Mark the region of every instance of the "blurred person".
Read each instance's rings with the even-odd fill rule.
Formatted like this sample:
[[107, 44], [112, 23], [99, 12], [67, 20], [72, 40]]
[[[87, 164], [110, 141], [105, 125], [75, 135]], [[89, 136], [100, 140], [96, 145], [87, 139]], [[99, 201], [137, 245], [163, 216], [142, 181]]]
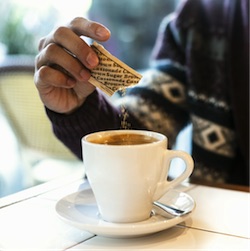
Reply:
[[[157, 131], [165, 134], [169, 139], [170, 146], [173, 146], [177, 135], [187, 124], [192, 123], [192, 153], [195, 163], [195, 168], [191, 178], [192, 182], [208, 182], [215, 183], [249, 185], [249, 113], [249, 78], [248, 74], [249, 38], [249, 0], [186, 0], [181, 3], [175, 13], [166, 17], [161, 23], [152, 56], [151, 68], [143, 72], [144, 76], [138, 85], [127, 90], [125, 97], [121, 97], [116, 104], [88, 82], [90, 75], [90, 70], [98, 65], [98, 59], [94, 52], [80, 36], [85, 36], [101, 42], [109, 40], [110, 31], [101, 24], [82, 18], [75, 18], [66, 26], [57, 28], [40, 41], [38, 54], [36, 60], [35, 82], [42, 101], [45, 105], [47, 114], [53, 124], [54, 134], [81, 159], [81, 138], [85, 135], [95, 131], [111, 129], [117, 129], [121, 128], [122, 112], [121, 105], [125, 105], [126, 110], [129, 114], [127, 120], [131, 128]], [[139, 50], [135, 58], [140, 56]]]

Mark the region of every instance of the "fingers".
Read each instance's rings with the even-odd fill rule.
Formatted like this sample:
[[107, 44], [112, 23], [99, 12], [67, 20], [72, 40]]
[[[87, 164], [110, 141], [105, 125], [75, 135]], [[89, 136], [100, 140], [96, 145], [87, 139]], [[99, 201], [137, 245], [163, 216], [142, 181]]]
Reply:
[[51, 43], [55, 43], [66, 49], [70, 53], [76, 57], [86, 67], [90, 69], [94, 68], [99, 63], [98, 58], [95, 53], [83, 39], [81, 39], [81, 36], [87, 36], [91, 38], [96, 40], [103, 41], [107, 40], [110, 36], [109, 30], [99, 23], [93, 22], [83, 18], [76, 18], [70, 22], [70, 24], [66, 27], [60, 27], [46, 37], [41, 40], [39, 46], [40, 51], [45, 48]]
[[[102, 24], [88, 20], [84, 18], [82, 18], [78, 17], [74, 19], [64, 28], [67, 28], [71, 30], [76, 34], [79, 36], [85, 36], [93, 39], [99, 41], [107, 41], [110, 37], [110, 33], [109, 29], [102, 25]], [[49, 43], [54, 42], [53, 39], [54, 33], [57, 33], [57, 29], [59, 32], [62, 27], [60, 27], [56, 29], [56, 31], [52, 31], [49, 35], [41, 39], [39, 45], [39, 50], [40, 50], [48, 45]]]
[[64, 27], [59, 27], [54, 34], [53, 39], [53, 41], [57, 44], [58, 44], [64, 48], [73, 55], [80, 60], [81, 63], [86, 67], [90, 69], [96, 66], [98, 66], [97, 65], [99, 61], [97, 56], [94, 52], [84, 40], [79, 37], [76, 33], [69, 29]]
[[[83, 18], [75, 18], [66, 26], [59, 27], [48, 35], [40, 40], [39, 47], [39, 53], [36, 58], [35, 67], [36, 65], [35, 77], [35, 83], [39, 91], [41, 98], [46, 106], [56, 111], [67, 112], [73, 109], [81, 103], [91, 93], [95, 90], [95, 87], [88, 82], [90, 76], [90, 70], [98, 65], [99, 61], [97, 55], [93, 50], [82, 38], [83, 35], [99, 41], [106, 41], [110, 36], [109, 30], [99, 23], [93, 22]], [[60, 98], [63, 92], [64, 98]], [[67, 102], [67, 109], [64, 107]]]
[[48, 66], [61, 71], [61, 72], [65, 74], [69, 77], [71, 77], [79, 81], [83, 81], [84, 82], [88, 80], [90, 76], [89, 70], [86, 69], [78, 59], [69, 53], [63, 48], [54, 43], [51, 43], [43, 50], [37, 55], [36, 60], [36, 66], [38, 71], [42, 66]]
[[[97, 56], [94, 52], [84, 40], [82, 39], [75, 33], [71, 30], [65, 27], [59, 27], [54, 33], [50, 35], [45, 39], [43, 39], [42, 44], [40, 51], [46, 51], [45, 53], [48, 55], [53, 52], [50, 47], [53, 44], [57, 45], [58, 49], [60, 47], [65, 49], [70, 56], [74, 56], [76, 58], [87, 68], [91, 69], [97, 65], [99, 61]], [[60, 61], [62, 62], [62, 58]], [[55, 49], [54, 46], [53, 49]]]
[[95, 87], [89, 83], [78, 82], [64, 74], [62, 72], [47, 66], [42, 66], [39, 71], [36, 71], [34, 77], [34, 81], [39, 92], [41, 100], [47, 108], [56, 112], [61, 113], [70, 113], [83, 104], [87, 96], [91, 94], [95, 89]]
[[39, 90], [41, 95], [43, 95], [50, 91], [51, 88], [56, 88], [54, 87], [70, 89], [74, 87], [76, 83], [76, 80], [57, 70], [51, 67], [47, 66], [43, 66], [38, 70], [40, 71], [35, 72], [35, 81], [36, 85]]
[[72, 30], [79, 36], [86, 36], [99, 41], [104, 41], [108, 40], [110, 36], [110, 32], [106, 27], [99, 23], [88, 20], [84, 18], [82, 18], [78, 17], [74, 19], [69, 23], [68, 27]]

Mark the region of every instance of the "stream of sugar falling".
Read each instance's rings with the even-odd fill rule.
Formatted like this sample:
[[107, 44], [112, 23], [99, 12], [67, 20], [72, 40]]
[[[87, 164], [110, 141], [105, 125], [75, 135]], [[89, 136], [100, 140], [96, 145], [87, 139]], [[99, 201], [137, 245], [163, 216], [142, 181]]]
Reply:
[[[129, 116], [129, 115], [124, 104], [122, 104], [121, 107], [121, 129], [128, 129], [132, 126], [131, 125], [127, 120]], [[124, 97], [126, 93], [126, 88], [125, 88], [121, 90], [121, 96]]]

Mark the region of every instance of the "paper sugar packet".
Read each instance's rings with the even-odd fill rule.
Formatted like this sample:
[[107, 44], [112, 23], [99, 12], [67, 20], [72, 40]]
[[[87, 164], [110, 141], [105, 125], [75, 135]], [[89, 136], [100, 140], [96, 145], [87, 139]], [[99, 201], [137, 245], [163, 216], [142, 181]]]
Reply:
[[96, 42], [94, 42], [91, 46], [97, 54], [99, 59], [99, 65], [91, 70], [91, 76], [89, 80], [90, 83], [97, 87], [110, 96], [112, 96], [115, 92], [119, 90], [123, 90], [128, 87], [134, 86], [139, 82], [142, 77], [143, 76], [110, 53], [101, 45]]

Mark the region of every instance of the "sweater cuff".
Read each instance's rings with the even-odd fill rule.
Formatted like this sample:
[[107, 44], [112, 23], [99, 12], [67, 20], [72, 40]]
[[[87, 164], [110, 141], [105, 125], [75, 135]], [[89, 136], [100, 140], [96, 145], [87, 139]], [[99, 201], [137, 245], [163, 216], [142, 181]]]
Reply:
[[89, 133], [102, 130], [113, 129], [119, 128], [120, 122], [119, 111], [113, 107], [103, 95], [99, 91], [95, 90], [86, 100], [83, 105], [71, 114], [62, 114], [49, 110], [46, 106], [46, 112], [51, 122], [52, 122], [53, 130], [58, 139], [60, 140], [69, 148], [81, 159], [81, 138], [85, 135]]

